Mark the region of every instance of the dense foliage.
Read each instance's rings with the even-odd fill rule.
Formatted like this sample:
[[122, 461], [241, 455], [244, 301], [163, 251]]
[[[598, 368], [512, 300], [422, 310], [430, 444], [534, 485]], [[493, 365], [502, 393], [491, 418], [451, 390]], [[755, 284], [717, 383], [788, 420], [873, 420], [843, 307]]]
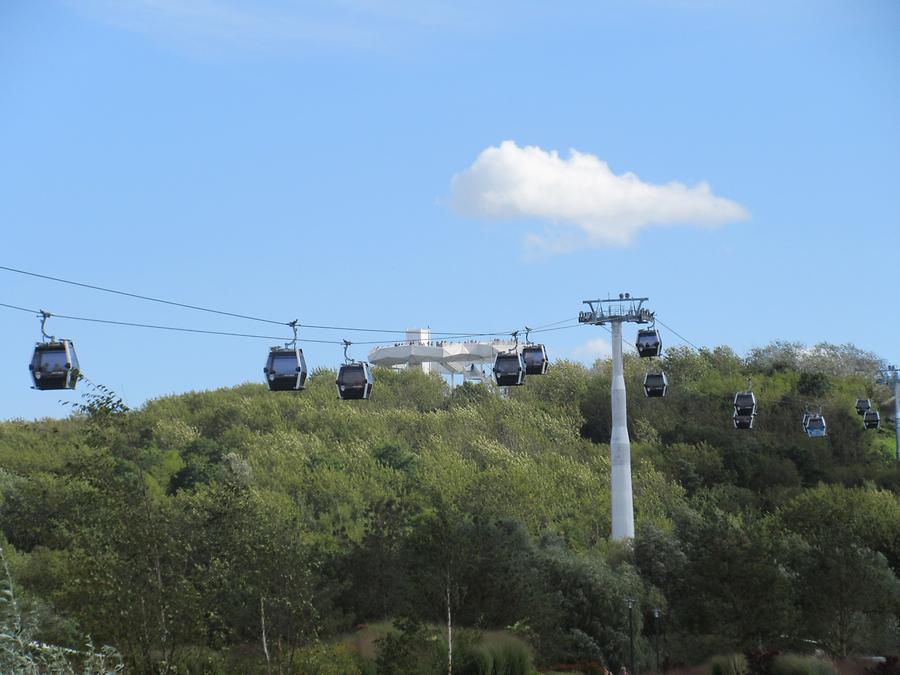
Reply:
[[[379, 370], [372, 401], [337, 401], [331, 371], [314, 372], [304, 393], [268, 393], [261, 384], [167, 397], [129, 412], [109, 389], [87, 387], [84, 401], [68, 419], [0, 423], [0, 537], [23, 621], [34, 625], [34, 640], [60, 645], [112, 644], [134, 670], [224, 671], [402, 672], [383, 663], [423, 654], [446, 669], [448, 616], [452, 621], [458, 672], [481, 672], [479, 664], [526, 659], [512, 643], [478, 643], [479, 631], [506, 629], [507, 640], [530, 644], [536, 663], [626, 663], [632, 618], [639, 669], [653, 668], [657, 648], [666, 663], [699, 663], [709, 656], [759, 647], [844, 654], [897, 652], [900, 599], [900, 471], [894, 458], [893, 429], [865, 432], [852, 406], [857, 396], [883, 403], [890, 394], [863, 375], [874, 367], [872, 356], [848, 347], [773, 344], [741, 359], [729, 350], [670, 350], [663, 361], [672, 386], [666, 399], [646, 399], [639, 393], [645, 363], [627, 359], [637, 532], [633, 547], [609, 542], [609, 363], [600, 361], [591, 369], [563, 361], [504, 398], [491, 386], [466, 384], [451, 391], [437, 376]], [[367, 660], [338, 641], [356, 625], [395, 618], [401, 629], [380, 641], [378, 657]], [[731, 399], [751, 375], [761, 406], [753, 432], [731, 429]], [[829, 422], [826, 439], [807, 439], [799, 420], [808, 403], [821, 404]], [[425, 626], [443, 626], [439, 642]], [[638, 600], [630, 618], [626, 598]]]

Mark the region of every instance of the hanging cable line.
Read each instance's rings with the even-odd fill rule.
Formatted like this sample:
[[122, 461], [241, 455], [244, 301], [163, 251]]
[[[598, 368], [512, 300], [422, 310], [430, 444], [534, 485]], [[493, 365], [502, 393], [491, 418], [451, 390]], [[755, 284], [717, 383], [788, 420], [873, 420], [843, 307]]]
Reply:
[[702, 349], [696, 345], [692, 342], [686, 338], [674, 329], [663, 322], [657, 318], [655, 320], [661, 325], [670, 331], [678, 337], [685, 343], [693, 348], [699, 352]]
[[[535, 327], [530, 329], [531, 332], [536, 332], [545, 330], [549, 327], [554, 326], [568, 322], [573, 321], [577, 322], [578, 316], [573, 317]], [[582, 324], [576, 323], [571, 326], [565, 326], [568, 327], [576, 327]]]
[[[55, 318], [111, 325], [200, 334], [281, 341], [290, 341], [291, 337], [243, 333], [152, 324], [62, 314], [52, 313]], [[41, 315], [42, 311], [0, 302], [0, 306], [36, 315]], [[343, 345], [343, 340], [330, 340], [303, 338], [303, 342], [322, 344]], [[363, 341], [353, 343], [361, 345], [382, 345], [391, 344], [396, 341]], [[575, 326], [565, 326], [556, 328], [546, 328], [536, 332], [545, 332], [573, 327]], [[452, 338], [460, 338], [469, 337], [476, 334], [461, 334], [450, 336]]]
[[532, 333], [542, 333], [581, 327], [583, 325], [578, 323], [566, 326], [562, 326], [551, 328], [536, 328], [529, 331]]
[[33, 310], [10, 304], [0, 303], [0, 306], [8, 308], [22, 311], [30, 313], [37, 315], [41, 314], [40, 310]]
[[143, 300], [200, 311], [250, 320], [279, 325], [285, 325], [285, 322], [272, 320], [253, 316], [207, 308], [143, 295], [104, 287], [55, 277], [4, 266], [0, 266], [0, 270], [2, 270], [61, 283]]
[[[1, 270], [70, 285], [132, 298], [214, 314], [276, 325], [289, 325], [289, 322], [282, 321], [184, 303], [71, 280], [0, 265]], [[299, 326], [305, 329], [395, 334], [405, 334], [406, 329], [377, 329], [373, 328], [309, 324], [303, 323]], [[480, 332], [458, 331], [431, 331], [431, 335], [449, 337], [482, 337], [508, 335], [511, 331]], [[552, 326], [570, 320], [566, 319], [561, 321], [545, 325]]]
[[[281, 341], [290, 340], [290, 337], [252, 334], [189, 328], [130, 322], [53, 313], [49, 315], [56, 318], [95, 323], [162, 330], [200, 334], [263, 339]], [[35, 310], [0, 302], [0, 306], [40, 315], [42, 310]], [[327, 344], [341, 344], [341, 341], [335, 341], [308, 339], [307, 342]]]

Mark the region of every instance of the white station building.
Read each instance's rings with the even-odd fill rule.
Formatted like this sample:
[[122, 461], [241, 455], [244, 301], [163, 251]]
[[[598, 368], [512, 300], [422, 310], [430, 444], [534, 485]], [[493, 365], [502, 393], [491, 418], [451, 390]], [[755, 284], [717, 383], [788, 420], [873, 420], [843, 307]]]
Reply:
[[397, 368], [417, 367], [426, 372], [435, 372], [450, 376], [451, 384], [455, 384], [455, 375], [462, 375], [464, 380], [481, 381], [490, 377], [490, 369], [498, 353], [510, 351], [517, 346], [512, 340], [469, 341], [459, 342], [431, 339], [431, 331], [427, 328], [406, 330], [406, 341], [392, 346], [377, 346], [368, 353], [368, 361], [374, 365]]

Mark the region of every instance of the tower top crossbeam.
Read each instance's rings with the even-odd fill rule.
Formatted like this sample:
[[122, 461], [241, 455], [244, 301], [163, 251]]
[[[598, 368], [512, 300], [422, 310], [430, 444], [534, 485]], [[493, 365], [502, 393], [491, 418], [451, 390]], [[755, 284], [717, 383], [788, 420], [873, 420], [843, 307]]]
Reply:
[[583, 304], [589, 305], [589, 310], [579, 311], [578, 322], [587, 324], [600, 325], [608, 323], [632, 322], [639, 323], [648, 323], [653, 320], [654, 314], [642, 305], [650, 298], [642, 297], [632, 297], [627, 293], [620, 293], [618, 298], [613, 298], [590, 300], [584, 300]]

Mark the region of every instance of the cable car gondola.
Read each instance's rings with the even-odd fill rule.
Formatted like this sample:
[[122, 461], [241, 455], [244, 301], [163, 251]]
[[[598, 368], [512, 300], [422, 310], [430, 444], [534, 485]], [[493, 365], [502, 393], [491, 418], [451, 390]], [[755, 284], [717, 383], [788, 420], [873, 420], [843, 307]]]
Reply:
[[294, 330], [294, 339], [281, 347], [275, 346], [270, 349], [266, 364], [263, 369], [268, 387], [270, 391], [299, 391], [304, 389], [308, 373], [303, 351], [297, 345], [298, 322], [295, 320], [287, 324]]
[[44, 341], [36, 344], [31, 362], [29, 366], [34, 384], [34, 388], [40, 390], [51, 390], [74, 389], [81, 373], [73, 341], [66, 339], [57, 340], [54, 336], [47, 335], [44, 329], [47, 319], [52, 315], [42, 310], [41, 315], [41, 331]]
[[524, 362], [526, 375], [542, 375], [546, 373], [549, 363], [544, 344], [529, 344], [522, 348], [522, 357]]
[[304, 389], [308, 371], [302, 349], [286, 347], [272, 347], [269, 354], [264, 370], [269, 391], [299, 391]]
[[755, 415], [742, 415], [735, 412], [733, 419], [734, 429], [751, 430], [753, 426]]
[[[549, 363], [545, 346], [542, 344], [535, 344], [530, 341], [529, 336], [531, 329], [525, 326], [526, 338], [526, 345], [521, 349], [522, 358], [525, 368], [525, 375], [542, 375], [546, 373]], [[517, 331], [512, 334], [517, 343]]]
[[824, 416], [818, 413], [811, 413], [808, 418], [805, 424], [805, 429], [808, 437], [815, 438], [824, 437], [826, 434], [826, 424]]
[[522, 355], [517, 351], [511, 351], [507, 352], [502, 352], [497, 354], [493, 368], [496, 384], [499, 386], [519, 386], [523, 384], [525, 380], [526, 370]]
[[877, 410], [873, 409], [870, 409], [865, 412], [863, 420], [866, 429], [878, 429], [880, 426], [880, 416]]
[[753, 391], [744, 391], [735, 393], [733, 405], [736, 416], [751, 416], [756, 414], [757, 408], [757, 403]]
[[345, 340], [344, 349], [346, 362], [340, 367], [336, 380], [337, 391], [341, 400], [364, 400], [369, 398], [374, 384], [370, 364], [363, 362], [351, 360], [347, 354], [347, 350], [351, 343]]
[[370, 365], [365, 362], [354, 362], [341, 365], [336, 381], [339, 397], [343, 400], [354, 400], [369, 399], [373, 386], [373, 379]]
[[661, 338], [658, 330], [654, 328], [642, 329], [638, 331], [636, 343], [636, 348], [640, 357], [656, 357], [660, 355], [662, 347]]
[[864, 399], [861, 398], [856, 400], [855, 406], [857, 414], [861, 416], [865, 415], [867, 411], [871, 408], [871, 402], [868, 398]]
[[668, 384], [666, 373], [662, 372], [656, 373], [648, 372], [645, 376], [643, 386], [646, 397], [662, 397], [666, 396]]
[[754, 394], [752, 390], [752, 379], [748, 377], [747, 384], [747, 390], [736, 392], [733, 401], [733, 421], [735, 429], [749, 430], [753, 428], [753, 422], [757, 412], [757, 402]]
[[37, 343], [34, 350], [32, 361], [29, 365], [35, 388], [39, 390], [50, 390], [75, 389], [80, 372], [78, 361], [72, 340], [60, 339], [62, 340]]

